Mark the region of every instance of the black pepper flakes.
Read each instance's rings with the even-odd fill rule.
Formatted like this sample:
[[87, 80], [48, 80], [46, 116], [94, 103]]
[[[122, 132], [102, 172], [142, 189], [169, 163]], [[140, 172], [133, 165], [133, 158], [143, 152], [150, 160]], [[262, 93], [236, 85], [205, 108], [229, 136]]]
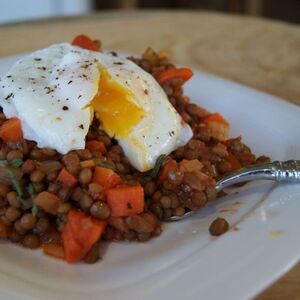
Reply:
[[84, 129], [84, 125], [82, 124], [80, 124], [79, 127], [80, 129]]
[[46, 67], [42, 66], [41, 67], [37, 67], [37, 69], [41, 70], [46, 71]]
[[12, 93], [8, 94], [5, 98], [5, 100], [9, 100], [10, 98], [14, 98], [14, 94]]
[[34, 58], [35, 61], [41, 61], [43, 59], [39, 58]]
[[69, 107], [67, 106], [63, 106], [62, 108], [64, 111], [69, 110]]
[[130, 202], [127, 203], [127, 208], [130, 209], [132, 209], [132, 206]]
[[148, 89], [145, 89], [144, 92], [147, 96], [149, 92]]
[[70, 84], [74, 81], [70, 80], [67, 84], [69, 85]]

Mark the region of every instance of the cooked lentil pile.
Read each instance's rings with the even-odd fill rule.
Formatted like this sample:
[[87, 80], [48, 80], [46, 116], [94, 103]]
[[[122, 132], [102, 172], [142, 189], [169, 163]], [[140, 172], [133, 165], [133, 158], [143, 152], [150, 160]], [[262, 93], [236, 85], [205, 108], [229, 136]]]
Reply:
[[[101, 240], [114, 241], [124, 240], [145, 242], [151, 238], [160, 235], [162, 231], [161, 222], [172, 216], [180, 216], [190, 210], [198, 210], [218, 197], [215, 191], [215, 183], [218, 178], [238, 168], [259, 162], [268, 161], [267, 157], [256, 158], [249, 148], [241, 142], [241, 137], [227, 140], [228, 124], [219, 113], [213, 114], [191, 102], [189, 98], [183, 94], [184, 79], [175, 76], [159, 82], [167, 95], [170, 102], [193, 131], [193, 137], [186, 146], [179, 148], [168, 156], [160, 156], [153, 170], [141, 174], [132, 167], [117, 142], [100, 129], [96, 117], [90, 127], [86, 139], [86, 149], [74, 151], [62, 155], [51, 149], [37, 147], [35, 142], [24, 140], [17, 142], [6, 142], [0, 139], [0, 237], [33, 249], [42, 247], [44, 253], [62, 259], [66, 258], [65, 241], [70, 240], [80, 247], [83, 241], [88, 244], [82, 259], [87, 263], [95, 263], [99, 258], [99, 235]], [[130, 214], [133, 203], [127, 202], [128, 216], [116, 216], [112, 211], [111, 202], [106, 201], [105, 196], [108, 188], [119, 184], [133, 187], [133, 195], [142, 194], [144, 205], [140, 214]], [[174, 64], [170, 63], [166, 54], [162, 52], [156, 53], [149, 47], [140, 58], [129, 58], [156, 78], [167, 70], [178, 70]], [[88, 226], [88, 231], [96, 234], [86, 236], [84, 230], [76, 233], [76, 242], [71, 231], [81, 227], [80, 223]], [[0, 113], [0, 126], [6, 121], [5, 115]], [[77, 261], [79, 257], [66, 259], [69, 262]]]

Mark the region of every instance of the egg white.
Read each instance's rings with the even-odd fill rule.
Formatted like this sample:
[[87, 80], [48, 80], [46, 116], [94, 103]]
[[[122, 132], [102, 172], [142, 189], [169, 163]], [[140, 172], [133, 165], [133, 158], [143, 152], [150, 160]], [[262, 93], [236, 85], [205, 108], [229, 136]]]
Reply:
[[168, 154], [188, 141], [192, 135], [190, 127], [184, 123], [179, 115], [169, 102], [165, 93], [153, 77], [129, 60], [108, 54], [85, 50], [65, 43], [54, 45], [42, 50], [37, 51], [19, 60], [0, 81], [0, 103], [7, 118], [16, 117], [21, 120], [24, 138], [36, 141], [39, 147], [47, 147], [52, 148], [63, 154], [75, 149], [85, 149], [85, 138], [91, 122], [91, 102], [97, 93], [102, 69], [106, 70], [113, 80], [130, 91], [133, 96], [130, 100], [144, 110], [144, 117], [139, 123], [135, 125], [127, 136], [118, 138], [117, 134], [112, 133], [111, 136], [115, 136], [132, 165], [140, 171], [147, 171], [153, 167], [159, 155]]

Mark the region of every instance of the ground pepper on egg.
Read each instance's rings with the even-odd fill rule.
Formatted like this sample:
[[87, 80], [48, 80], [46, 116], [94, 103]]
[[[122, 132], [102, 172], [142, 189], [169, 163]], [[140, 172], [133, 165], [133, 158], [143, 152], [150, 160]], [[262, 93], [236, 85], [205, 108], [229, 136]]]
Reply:
[[[139, 172], [130, 163], [117, 141], [100, 128], [99, 120], [95, 117], [87, 132], [85, 149], [71, 151], [63, 155], [52, 149], [46, 148], [39, 148], [35, 142], [23, 139], [20, 123], [17, 119], [7, 120], [4, 114], [0, 114], [0, 237], [32, 249], [42, 247], [44, 253], [71, 263], [81, 260], [92, 264], [101, 258], [101, 242], [106, 241], [118, 241], [123, 240], [144, 242], [162, 233], [162, 222], [172, 216], [180, 216], [190, 210], [198, 210], [217, 197], [214, 187], [216, 179], [240, 167], [257, 162], [268, 161], [267, 157], [256, 157], [240, 138], [228, 139], [229, 123], [219, 114], [211, 113], [191, 102], [183, 92], [183, 84], [193, 75], [188, 69], [175, 67], [164, 52], [156, 52], [149, 47], [140, 58], [130, 57], [131, 60], [156, 78], [168, 97], [169, 101], [187, 124], [192, 128], [193, 136], [188, 143], [169, 154], [160, 156], [153, 169], [146, 172]], [[101, 50], [99, 44], [84, 36], [74, 39], [75, 45], [95, 51]], [[68, 111], [68, 106], [63, 106], [62, 111]], [[78, 124], [79, 129], [84, 129], [84, 124]], [[35, 60], [40, 63], [38, 56]]]

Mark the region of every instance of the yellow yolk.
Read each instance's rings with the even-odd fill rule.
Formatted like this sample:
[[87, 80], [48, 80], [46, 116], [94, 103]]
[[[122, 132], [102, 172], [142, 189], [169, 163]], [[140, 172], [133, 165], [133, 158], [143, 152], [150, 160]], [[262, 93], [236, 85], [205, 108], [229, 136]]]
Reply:
[[97, 94], [93, 99], [91, 105], [95, 112], [96, 116], [100, 121], [105, 132], [111, 136], [115, 136], [117, 138], [123, 138], [130, 134], [134, 126], [138, 124], [144, 116], [144, 111], [140, 108], [131, 100], [134, 97], [130, 90], [126, 89], [124, 86], [113, 80], [109, 73], [105, 70], [101, 70], [99, 86]]

